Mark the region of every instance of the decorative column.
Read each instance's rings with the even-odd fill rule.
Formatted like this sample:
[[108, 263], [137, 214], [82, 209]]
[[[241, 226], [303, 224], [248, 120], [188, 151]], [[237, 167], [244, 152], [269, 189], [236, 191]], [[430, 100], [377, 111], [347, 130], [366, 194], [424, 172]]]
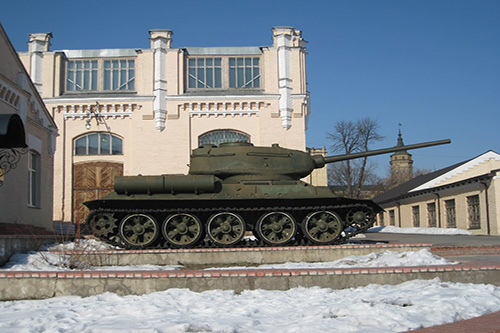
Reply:
[[153, 87], [154, 103], [153, 108], [155, 120], [156, 128], [159, 131], [163, 131], [165, 127], [165, 123], [167, 111], [166, 101], [167, 91], [167, 72], [166, 67], [167, 49], [170, 48], [171, 42], [171, 37], [173, 34], [172, 30], [162, 29], [149, 30], [150, 36], [151, 47], [154, 51], [154, 83]]
[[292, 89], [291, 56], [292, 48], [303, 47], [305, 43], [303, 40], [301, 31], [296, 30], [292, 27], [276, 27], [272, 29], [273, 35], [274, 47], [276, 47], [278, 52], [278, 79], [280, 99], [279, 100], [279, 108], [282, 121], [282, 126], [288, 130], [291, 126], [291, 121], [293, 108], [292, 97]]
[[40, 95], [42, 95], [42, 70], [43, 52], [49, 51], [50, 45], [50, 40], [52, 37], [52, 33], [48, 32], [49, 33], [34, 33], [29, 35], [30, 39], [28, 43], [29, 45], [29, 52], [31, 55], [31, 66], [30, 75], [32, 80]]

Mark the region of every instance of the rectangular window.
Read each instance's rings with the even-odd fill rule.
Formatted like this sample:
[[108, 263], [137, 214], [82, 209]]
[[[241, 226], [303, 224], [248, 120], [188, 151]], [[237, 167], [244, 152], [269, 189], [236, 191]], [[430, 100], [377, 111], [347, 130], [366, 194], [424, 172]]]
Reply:
[[41, 177], [40, 170], [40, 155], [33, 151], [30, 151], [28, 155], [28, 207], [40, 207], [40, 181]]
[[97, 60], [72, 60], [67, 62], [67, 68], [66, 91], [97, 91], [98, 71], [98, 64]]
[[395, 212], [394, 210], [390, 210], [389, 213], [389, 217], [390, 221], [389, 221], [391, 226], [395, 226]]
[[413, 227], [420, 227], [420, 215], [419, 206], [413, 206], [412, 209]]
[[199, 88], [203, 89], [222, 88], [222, 58], [190, 58], [188, 61], [188, 88]]
[[468, 211], [468, 229], [479, 229], [481, 228], [480, 219], [480, 212], [479, 197], [478, 195], [475, 195], [467, 197]]
[[452, 199], [451, 200], [447, 200], [445, 201], [446, 219], [447, 224], [446, 227], [449, 228], [456, 228], [456, 216], [455, 205], [455, 201], [456, 200]]
[[428, 227], [436, 227], [437, 225], [436, 220], [437, 222], [436, 215], [436, 204], [434, 203], [430, 203], [428, 204], [427, 205], [427, 217]]
[[384, 226], [384, 213], [383, 211], [379, 213], [379, 224], [380, 226]]
[[72, 92], [83, 91], [97, 92], [98, 91], [134, 91], [135, 87], [135, 60], [131, 59], [89, 59], [85, 60], [68, 60], [66, 67], [66, 91]]
[[134, 60], [104, 60], [104, 85], [103, 90], [106, 91], [133, 91], [134, 89], [135, 72], [134, 65]]
[[229, 58], [229, 88], [260, 88], [260, 72], [259, 57], [238, 57], [236, 58]]

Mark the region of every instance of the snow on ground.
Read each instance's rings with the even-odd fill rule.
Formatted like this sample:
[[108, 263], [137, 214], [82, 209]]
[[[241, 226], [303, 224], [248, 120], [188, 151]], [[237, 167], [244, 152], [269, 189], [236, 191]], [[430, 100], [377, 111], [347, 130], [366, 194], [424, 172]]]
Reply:
[[387, 233], [399, 233], [422, 234], [426, 234], [447, 235], [473, 235], [473, 233], [469, 231], [461, 229], [453, 228], [434, 228], [414, 227], [402, 228], [394, 226], [378, 226], [370, 228], [367, 232], [370, 233], [376, 232]]
[[[72, 242], [63, 244], [49, 246], [41, 251], [33, 251], [23, 254], [16, 254], [11, 257], [9, 262], [4, 266], [0, 270], [19, 271], [65, 271], [73, 269], [94, 270], [166, 270], [182, 269], [181, 265], [148, 265], [126, 266], [89, 266], [79, 260], [80, 253], [71, 251], [74, 249], [99, 250], [107, 250], [110, 246], [91, 239], [78, 241], [76, 244]], [[434, 255], [427, 249], [423, 249], [419, 251], [409, 251], [405, 252], [389, 251], [377, 252], [366, 255], [344, 257], [346, 258], [328, 262], [306, 262], [275, 264], [245, 267], [225, 267], [222, 269], [246, 269], [269, 268], [286, 269], [309, 268], [343, 268], [366, 267], [387, 267], [408, 266], [439, 265], [454, 264], [444, 258]], [[216, 267], [207, 269], [218, 269]]]
[[198, 293], [183, 289], [171, 289], [140, 296], [120, 296], [110, 293], [84, 298], [75, 296], [59, 297], [43, 300], [15, 301], [0, 302], [0, 331], [6, 332], [215, 332], [399, 332], [437, 325], [475, 317], [500, 310], [500, 287], [478, 284], [448, 283], [435, 279], [409, 281], [395, 286], [377, 285], [339, 290], [324, 288], [296, 288], [284, 291], [251, 290], [236, 294], [232, 291], [215, 290]]

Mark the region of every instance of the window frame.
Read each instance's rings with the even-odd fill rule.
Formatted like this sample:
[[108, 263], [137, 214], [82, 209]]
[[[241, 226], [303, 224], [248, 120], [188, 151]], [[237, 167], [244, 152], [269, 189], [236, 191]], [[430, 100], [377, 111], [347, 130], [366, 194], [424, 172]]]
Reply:
[[[104, 58], [100, 58], [70, 58], [65, 61], [64, 84], [63, 92], [69, 94], [101, 93], [127, 93], [136, 92], [136, 58], [132, 57], [116, 57]], [[88, 76], [90, 80], [95, 79], [95, 87], [92, 83], [92, 89], [71, 90], [68, 85], [69, 75], [69, 66], [73, 63], [80, 63], [91, 62], [96, 62], [96, 68], [91, 70], [95, 71], [95, 74], [89, 74]], [[114, 69], [118, 70], [116, 74], [121, 82], [120, 78], [124, 75], [127, 77], [127, 89], [113, 89], [113, 79], [111, 79], [111, 89], [105, 89], [106, 85], [106, 71], [110, 69], [105, 67], [106, 62], [111, 62], [112, 65], [114, 61], [118, 61], [119, 67], [117, 68], [111, 67], [111, 77], [113, 78]], [[121, 65], [125, 61], [127, 65], [124, 69]], [[82, 71], [82, 80], [85, 75]], [[131, 63], [133, 67], [129, 67]]]
[[[190, 56], [190, 55], [186, 57], [185, 75], [185, 92], [208, 91], [225, 91], [229, 90], [238, 91], [256, 91], [263, 90], [263, 84], [262, 73], [263, 69], [262, 60], [262, 56], [250, 55], [198, 55]], [[237, 64], [239, 58], [241, 58], [244, 64], [246, 59], [250, 59], [252, 77], [256, 67], [258, 73], [256, 77], [254, 77], [248, 82], [252, 82], [252, 86], [247, 87], [231, 86], [230, 77], [231, 68], [230, 63], [233, 58]], [[220, 86], [208, 87], [205, 78], [192, 77], [193, 67], [191, 67], [191, 62], [195, 62], [196, 66], [194, 72], [198, 73], [198, 59], [204, 59], [206, 65], [207, 59], [212, 59], [214, 64], [214, 79], [215, 77], [215, 65], [216, 59], [220, 59], [221, 82]], [[246, 77], [247, 67], [242, 67], [245, 79]], [[191, 79], [195, 80], [196, 87], [191, 87]], [[199, 82], [205, 83], [205, 87], [198, 87]], [[258, 66], [253, 66], [254, 62], [258, 62]], [[255, 86], [254, 82], [258, 82], [258, 86]], [[205, 74], [207, 73], [205, 65]]]
[[[199, 147], [206, 144], [212, 144], [218, 146], [222, 143], [235, 142], [246, 142], [250, 143], [251, 142], [251, 138], [249, 134], [245, 133], [244, 132], [231, 129], [216, 129], [218, 130], [214, 130], [207, 132], [206, 132], [198, 136], [198, 143]], [[220, 141], [218, 143], [206, 142], [202, 142], [203, 137], [207, 137], [211, 135], [215, 135], [219, 133], [222, 133], [224, 136], [226, 132], [227, 133], [236, 134], [236, 135], [246, 137], [247, 141], [241, 141], [239, 140], [233, 141], [228, 138], [228, 140]]]
[[28, 186], [27, 201], [28, 207], [33, 208], [40, 208], [41, 196], [40, 185], [41, 187], [41, 155], [37, 151], [33, 150], [29, 150], [28, 155]]
[[446, 222], [446, 227], [449, 228], [457, 228], [456, 221], [456, 206], [455, 199], [451, 199], [449, 200], [445, 200]]
[[437, 206], [435, 202], [432, 202], [427, 204], [427, 221], [428, 227], [437, 227]]
[[[116, 156], [123, 155], [123, 138], [115, 134], [107, 132], [93, 132], [91, 133], [87, 133], [79, 136], [74, 139], [73, 146], [73, 156]], [[109, 153], [102, 153], [102, 135], [108, 135], [110, 140], [109, 145]], [[97, 135], [97, 147], [94, 149], [97, 149], [97, 153], [89, 153], [92, 148], [89, 142], [91, 136]], [[85, 153], [83, 154], [78, 152], [77, 147], [77, 142], [82, 139], [85, 139]], [[121, 144], [120, 146], [120, 150], [118, 153], [114, 153], [114, 140], [119, 139]]]
[[412, 206], [412, 213], [413, 227], [420, 227], [420, 209], [419, 205], [414, 205], [416, 206]]
[[468, 216], [467, 223], [468, 230], [481, 229], [481, 221], [480, 204], [480, 200], [479, 195], [475, 194], [477, 195], [466, 196], [467, 202], [467, 214]]

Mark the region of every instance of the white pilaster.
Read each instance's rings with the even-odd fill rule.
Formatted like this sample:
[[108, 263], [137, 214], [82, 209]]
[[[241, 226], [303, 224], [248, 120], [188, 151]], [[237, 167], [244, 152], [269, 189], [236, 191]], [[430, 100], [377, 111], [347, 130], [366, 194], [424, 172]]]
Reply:
[[278, 51], [278, 76], [279, 92], [280, 96], [279, 101], [279, 107], [282, 123], [282, 127], [289, 129], [291, 126], [291, 120], [293, 108], [292, 99], [292, 85], [290, 63], [291, 54], [290, 49], [292, 45], [291, 40], [292, 36], [290, 31], [294, 28], [281, 27], [283, 28], [274, 28], [273, 32], [275, 39], [275, 45]]
[[42, 95], [42, 70], [43, 52], [49, 51], [50, 45], [50, 40], [52, 37], [52, 33], [36, 33], [34, 34], [30, 34], [29, 49], [30, 54], [31, 52], [31, 68], [30, 73], [31, 79], [40, 95]]
[[166, 59], [167, 57], [167, 49], [170, 47], [172, 31], [168, 30], [150, 30], [150, 36], [151, 46], [154, 50], [154, 79], [153, 94], [154, 96], [153, 109], [155, 117], [155, 123], [157, 131], [163, 131], [165, 127], [165, 123], [167, 111], [167, 99], [166, 101], [167, 93], [167, 69], [166, 71], [167, 63]]

